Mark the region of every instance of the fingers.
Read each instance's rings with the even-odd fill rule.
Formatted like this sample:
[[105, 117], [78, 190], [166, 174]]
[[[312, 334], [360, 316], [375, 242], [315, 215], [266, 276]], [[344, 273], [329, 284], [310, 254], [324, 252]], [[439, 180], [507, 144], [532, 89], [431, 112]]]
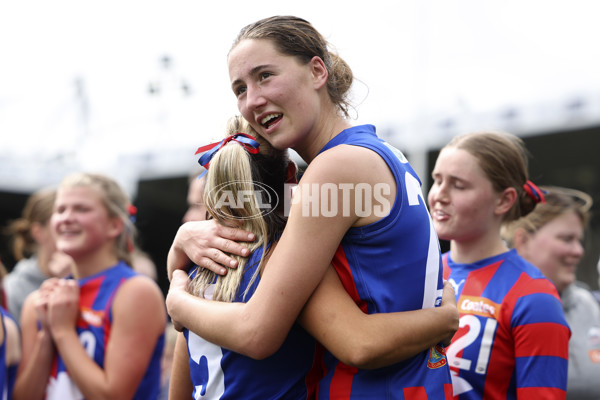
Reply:
[[[217, 232], [220, 237], [225, 239], [229, 239], [229, 243], [236, 243], [231, 241], [241, 241], [250, 242], [254, 240], [255, 238], [253, 233], [238, 228], [234, 228], [221, 225], [216, 222], [217, 226]], [[237, 255], [242, 255], [241, 253]], [[225, 249], [223, 250], [230, 251]]]
[[225, 275], [228, 268], [237, 268], [237, 260], [225, 253], [246, 257], [250, 253], [247, 247], [235, 241], [251, 241], [255, 238], [254, 234], [240, 229], [225, 226], [212, 219], [207, 221], [188, 221], [179, 228], [168, 256], [167, 265], [167, 272], [170, 279], [174, 270], [188, 268], [191, 262], [220, 275]]

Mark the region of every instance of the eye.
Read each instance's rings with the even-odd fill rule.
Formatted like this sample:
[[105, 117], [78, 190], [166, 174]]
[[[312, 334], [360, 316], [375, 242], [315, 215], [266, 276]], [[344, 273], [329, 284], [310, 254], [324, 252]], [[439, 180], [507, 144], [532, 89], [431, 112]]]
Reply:
[[259, 76], [259, 78], [261, 81], [266, 79], [273, 75], [269, 72], [261, 72]]
[[247, 88], [248, 87], [244, 86], [241, 85], [234, 88], [234, 94], [238, 97], [246, 92]]

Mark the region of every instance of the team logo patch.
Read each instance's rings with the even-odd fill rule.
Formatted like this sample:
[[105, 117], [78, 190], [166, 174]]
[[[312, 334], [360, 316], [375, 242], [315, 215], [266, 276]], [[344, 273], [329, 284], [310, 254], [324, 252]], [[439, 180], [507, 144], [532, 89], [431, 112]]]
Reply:
[[447, 361], [444, 347], [440, 345], [436, 345], [430, 349], [429, 359], [428, 360], [427, 367], [431, 369], [436, 369], [441, 367], [447, 364]]

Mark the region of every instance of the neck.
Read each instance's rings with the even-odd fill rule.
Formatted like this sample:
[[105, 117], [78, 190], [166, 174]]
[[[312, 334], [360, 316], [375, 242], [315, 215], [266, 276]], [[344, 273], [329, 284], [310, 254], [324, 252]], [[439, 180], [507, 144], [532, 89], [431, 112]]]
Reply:
[[344, 130], [352, 126], [351, 124], [341, 117], [337, 115], [333, 116], [329, 114], [316, 123], [316, 126], [306, 138], [303, 142], [293, 147], [300, 157], [308, 164], [316, 157], [324, 146], [332, 139]]
[[499, 233], [480, 237], [473, 240], [468, 240], [460, 241], [452, 240], [450, 244], [450, 253], [453, 261], [462, 264], [468, 264], [476, 262], [480, 260], [498, 255], [508, 251], [508, 248], [501, 238]]
[[116, 265], [119, 261], [114, 252], [112, 247], [106, 250], [93, 252], [89, 254], [77, 255], [72, 256], [76, 264], [76, 266], [74, 274], [75, 278], [79, 279], [88, 277], [103, 271]]

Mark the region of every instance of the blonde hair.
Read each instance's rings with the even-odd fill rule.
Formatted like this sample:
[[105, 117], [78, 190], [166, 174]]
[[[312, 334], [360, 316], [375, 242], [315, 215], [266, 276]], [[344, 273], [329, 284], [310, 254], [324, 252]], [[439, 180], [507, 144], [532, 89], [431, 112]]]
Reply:
[[74, 173], [64, 178], [59, 187], [60, 188], [85, 187], [90, 187], [96, 189], [101, 196], [102, 202], [108, 213], [109, 217], [116, 217], [120, 218], [124, 226], [122, 231], [116, 240], [115, 253], [118, 259], [132, 266], [132, 253], [133, 245], [136, 234], [136, 229], [130, 217], [129, 212], [130, 201], [128, 196], [116, 181], [109, 177], [104, 175], [91, 173]]
[[589, 211], [593, 203], [592, 198], [588, 194], [574, 189], [552, 186], [547, 186], [539, 188], [544, 191], [545, 202], [537, 204], [533, 211], [527, 215], [517, 220], [503, 225], [501, 231], [502, 237], [506, 242], [509, 247], [514, 247], [514, 243], [515, 233], [518, 229], [522, 229], [530, 234], [534, 234], [549, 222], [566, 213], [573, 212], [577, 215], [584, 227], [586, 227], [589, 221], [590, 215]]
[[31, 234], [31, 230], [34, 224], [47, 225], [53, 212], [55, 197], [56, 199], [56, 189], [46, 188], [34, 192], [27, 200], [23, 209], [21, 217], [11, 222], [6, 231], [12, 238], [12, 250], [14, 258], [18, 261], [31, 256], [36, 253], [38, 244]]
[[[239, 143], [231, 141], [218, 150], [211, 160], [206, 177], [204, 201], [211, 216], [223, 224], [237, 227], [254, 233], [256, 238], [254, 242], [239, 242], [252, 252], [262, 247], [263, 253], [258, 265], [243, 295], [245, 297], [248, 291], [259, 275], [269, 244], [282, 233], [286, 220], [281, 214], [282, 198], [288, 162], [287, 153], [272, 148], [254, 132], [243, 118], [236, 116], [229, 120], [227, 131], [228, 136], [239, 132], [250, 134], [259, 140], [261, 153], [252, 155]], [[246, 269], [247, 258], [229, 254], [238, 261], [238, 268], [229, 270], [224, 277], [206, 269], [199, 269], [190, 285], [190, 293], [203, 297], [206, 290], [212, 283], [216, 283], [213, 294], [213, 300], [232, 302], [238, 293], [242, 278]], [[243, 202], [233, 204], [222, 201], [219, 189], [226, 187], [231, 198], [236, 199], [244, 198]], [[270, 188], [278, 195], [261, 198], [261, 204], [255, 197], [263, 192], [259, 189], [265, 186]], [[265, 212], [259, 205], [269, 204], [270, 208]], [[243, 193], [254, 193], [254, 196], [245, 197]]]

